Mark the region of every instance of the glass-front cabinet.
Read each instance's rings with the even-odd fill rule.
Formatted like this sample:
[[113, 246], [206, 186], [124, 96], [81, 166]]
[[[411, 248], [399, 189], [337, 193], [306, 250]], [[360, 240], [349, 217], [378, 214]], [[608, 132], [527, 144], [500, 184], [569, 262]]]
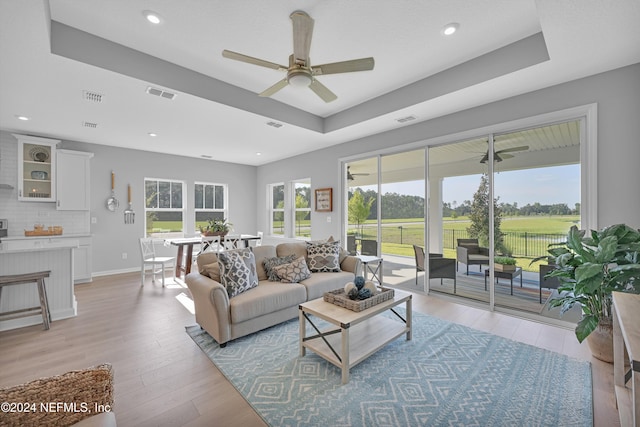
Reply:
[[56, 200], [56, 146], [61, 140], [50, 139], [25, 135], [13, 134], [18, 140], [18, 199], [22, 201], [53, 202]]

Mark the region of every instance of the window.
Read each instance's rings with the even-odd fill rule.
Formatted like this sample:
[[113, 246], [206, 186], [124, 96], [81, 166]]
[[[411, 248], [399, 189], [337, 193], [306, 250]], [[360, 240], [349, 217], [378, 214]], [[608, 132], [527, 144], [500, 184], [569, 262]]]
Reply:
[[184, 225], [183, 221], [184, 215], [184, 210], [183, 191], [184, 183], [179, 181], [145, 178], [145, 228], [147, 237], [179, 237], [183, 235]]
[[284, 184], [271, 184], [269, 187], [270, 211], [270, 234], [275, 235], [285, 235], [285, 197]]
[[201, 226], [205, 226], [209, 219], [228, 219], [227, 192], [227, 184], [220, 184], [196, 182], [194, 188], [194, 192], [195, 200], [194, 204], [195, 216], [195, 230], [199, 230]]
[[293, 186], [295, 194], [295, 202], [294, 211], [295, 223], [294, 236], [297, 237], [311, 238], [311, 190], [310, 179], [298, 181], [293, 182]]
[[311, 182], [309, 178], [283, 183], [270, 184], [268, 187], [268, 198], [270, 202], [269, 209], [270, 234], [288, 237], [296, 237], [309, 238], [311, 235], [311, 209], [312, 199]]

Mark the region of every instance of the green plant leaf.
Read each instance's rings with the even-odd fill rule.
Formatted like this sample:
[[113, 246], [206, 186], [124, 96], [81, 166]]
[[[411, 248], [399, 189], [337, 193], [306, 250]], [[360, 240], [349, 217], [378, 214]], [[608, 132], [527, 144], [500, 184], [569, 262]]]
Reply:
[[585, 315], [578, 323], [575, 330], [576, 336], [579, 342], [582, 343], [590, 333], [594, 331], [598, 325], [598, 318], [593, 315]]
[[595, 255], [595, 262], [602, 263], [608, 263], [611, 259], [615, 257], [616, 252], [617, 248], [617, 238], [615, 235], [611, 235], [604, 238], [600, 241], [594, 255]]

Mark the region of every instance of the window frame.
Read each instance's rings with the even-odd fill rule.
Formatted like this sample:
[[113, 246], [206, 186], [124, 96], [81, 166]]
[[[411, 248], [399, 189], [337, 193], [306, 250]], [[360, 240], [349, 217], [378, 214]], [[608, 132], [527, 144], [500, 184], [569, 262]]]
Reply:
[[[145, 237], [159, 238], [180, 237], [184, 235], [185, 227], [186, 205], [186, 190], [187, 186], [185, 181], [173, 179], [163, 178], [145, 177], [143, 186], [144, 190], [144, 223]], [[155, 233], [148, 230], [149, 212], [180, 212], [181, 216], [181, 231], [170, 230], [165, 232], [161, 231]], [[161, 193], [160, 186], [161, 183], [169, 183], [169, 197], [170, 207], [159, 207], [160, 201], [158, 198]], [[147, 184], [151, 182], [155, 182], [157, 191], [156, 196], [156, 207], [148, 207]], [[182, 207], [176, 208], [172, 207], [174, 202], [173, 191], [173, 186], [178, 183], [181, 188], [180, 203]]]
[[[199, 230], [198, 221], [198, 214], [207, 213], [211, 214], [210, 218], [222, 219], [228, 219], [229, 212], [228, 193], [228, 184], [223, 183], [219, 183], [199, 181], [194, 181], [193, 198], [193, 209], [194, 213], [193, 218], [193, 222], [195, 230]], [[208, 186], [214, 187], [213, 199], [214, 207], [212, 208], [206, 208], [206, 188]], [[217, 187], [221, 187], [223, 192], [222, 200], [223, 208], [215, 208], [216, 201], [215, 188]], [[203, 199], [201, 204], [205, 207], [199, 208], [197, 207], [196, 192], [199, 185], [204, 186], [202, 193]], [[201, 221], [206, 221], [210, 217], [208, 217]]]

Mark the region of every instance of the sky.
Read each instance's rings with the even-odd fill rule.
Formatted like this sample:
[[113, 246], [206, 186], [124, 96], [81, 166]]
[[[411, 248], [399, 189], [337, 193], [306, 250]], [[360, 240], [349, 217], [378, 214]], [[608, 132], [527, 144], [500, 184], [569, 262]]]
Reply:
[[[495, 191], [500, 203], [517, 203], [519, 207], [538, 202], [543, 205], [566, 203], [572, 209], [580, 200], [580, 165], [576, 164], [496, 173], [495, 178]], [[443, 182], [443, 196], [444, 202], [459, 205], [466, 200], [471, 201], [479, 183], [480, 175], [472, 175], [457, 177], [445, 178]], [[424, 184], [420, 181], [402, 183], [384, 184], [382, 192], [395, 192], [400, 194], [417, 195], [423, 196], [424, 190]]]

